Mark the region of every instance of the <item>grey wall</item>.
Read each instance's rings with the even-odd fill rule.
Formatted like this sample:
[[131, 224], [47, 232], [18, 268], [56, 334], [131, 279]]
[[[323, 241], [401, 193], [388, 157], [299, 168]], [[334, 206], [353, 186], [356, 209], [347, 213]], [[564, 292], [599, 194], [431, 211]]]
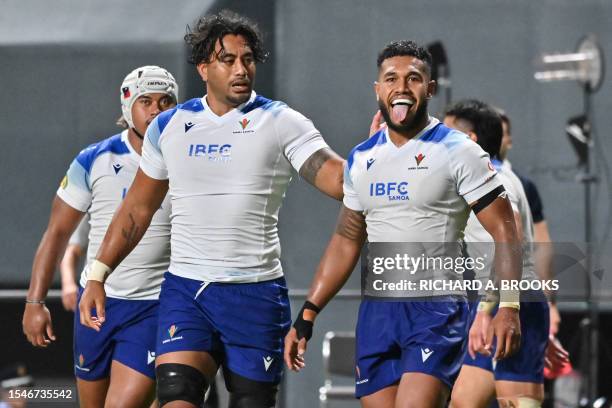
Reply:
[[[181, 84], [184, 98], [202, 95], [202, 84], [186, 61], [182, 41], [185, 26], [207, 8], [231, 7], [259, 20], [274, 54], [269, 63], [258, 68], [257, 91], [282, 100], [313, 119], [333, 148], [345, 157], [353, 145], [366, 138], [370, 118], [376, 107], [371, 84], [376, 76], [376, 52], [392, 39], [412, 38], [423, 43], [442, 40], [450, 56], [454, 98], [477, 97], [505, 108], [513, 120], [515, 144], [511, 157], [515, 167], [532, 176], [540, 188], [553, 238], [558, 241], [582, 240], [582, 189], [575, 181], [575, 157], [562, 131], [567, 117], [581, 112], [581, 92], [574, 83], [538, 84], [532, 79], [534, 58], [542, 51], [572, 51], [578, 38], [589, 32], [597, 33], [607, 53], [612, 35], [612, 3], [602, 0], [503, 0], [388, 0], [382, 1], [348, 0], [216, 1], [181, 1], [181, 7], [162, 1], [58, 1], [51, 9], [45, 1], [4, 0], [0, 17], [0, 58], [1, 107], [0, 192], [0, 287], [27, 286], [33, 253], [47, 222], [50, 202], [70, 160], [84, 146], [119, 130], [112, 124], [120, 112], [117, 95], [119, 80], [135, 66], [154, 63], [170, 68]], [[334, 226], [339, 205], [300, 181], [291, 184], [281, 212], [281, 235], [285, 268], [291, 288], [308, 288], [315, 267]], [[288, 406], [297, 408], [317, 406], [317, 388], [321, 385], [320, 343], [325, 330], [352, 330], [356, 321], [356, 300], [334, 302], [321, 318], [309, 352], [307, 371], [287, 376]], [[594, 99], [600, 152], [606, 157], [612, 150], [612, 141], [606, 133], [612, 125], [612, 86], [608, 80]], [[598, 192], [597, 237], [605, 232], [606, 210], [610, 208], [609, 190], [602, 185]], [[346, 287], [358, 289], [358, 276], [354, 276]], [[438, 100], [432, 102], [432, 112], [443, 108]], [[150, 31], [143, 28], [145, 23], [156, 29]], [[300, 298], [294, 302], [294, 311], [301, 303]]]
[[[582, 187], [575, 182], [575, 157], [563, 130], [566, 119], [582, 111], [582, 90], [574, 83], [540, 84], [533, 79], [534, 61], [541, 52], [572, 51], [580, 37], [589, 32], [597, 33], [608, 55], [612, 52], [608, 45], [612, 37], [612, 3], [603, 1], [542, 0], [538, 1], [464, 0], [392, 0], [375, 2], [363, 0], [287, 0], [277, 3], [277, 96], [312, 119], [334, 149], [343, 156], [357, 143], [367, 137], [369, 123], [376, 107], [372, 84], [376, 77], [376, 54], [385, 44], [392, 40], [412, 39], [425, 44], [440, 39], [446, 47], [452, 70], [453, 98], [476, 97], [504, 108], [513, 120], [515, 144], [510, 156], [515, 167], [532, 177], [540, 189], [553, 239], [557, 241], [583, 241], [583, 214]], [[338, 205], [317, 193], [302, 181], [290, 187], [281, 214], [281, 235], [286, 273], [292, 287], [307, 287], [322, 251], [333, 228]], [[325, 328], [319, 328], [319, 337], [314, 339], [308, 357], [309, 368], [303, 373], [288, 375], [288, 394], [294, 396], [289, 406], [297, 408], [316, 406], [317, 387], [322, 386], [320, 348], [321, 334], [326, 329], [353, 330], [357, 304], [340, 300], [334, 302], [333, 312], [325, 312]], [[607, 131], [611, 126], [612, 83], [608, 80], [594, 98], [596, 123], [600, 142], [598, 149], [605, 154], [612, 152], [612, 141]], [[596, 215], [598, 237], [603, 236], [606, 211], [610, 208], [609, 189], [602, 185], [599, 189], [599, 211]], [[431, 112], [443, 110], [442, 102], [433, 100]], [[354, 275], [348, 288], [358, 288], [359, 281]]]

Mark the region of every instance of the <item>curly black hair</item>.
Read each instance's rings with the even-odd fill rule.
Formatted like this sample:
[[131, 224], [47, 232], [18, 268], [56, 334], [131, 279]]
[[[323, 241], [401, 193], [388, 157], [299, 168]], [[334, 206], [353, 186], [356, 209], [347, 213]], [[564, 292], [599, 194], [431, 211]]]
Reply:
[[252, 50], [254, 58], [256, 62], [265, 62], [268, 56], [268, 52], [263, 47], [262, 35], [256, 23], [247, 18], [229, 10], [223, 10], [217, 14], [208, 15], [201, 18], [196, 22], [194, 28], [187, 26], [187, 32], [184, 38], [185, 42], [191, 47], [191, 54], [188, 62], [196, 65], [203, 62], [210, 62], [215, 53], [214, 52], [217, 40], [221, 40], [221, 46], [223, 49], [223, 44], [222, 40], [224, 36], [230, 34], [243, 36]]
[[499, 153], [503, 136], [502, 121], [501, 117], [497, 110], [489, 105], [479, 100], [473, 99], [468, 99], [457, 102], [445, 110], [445, 116], [454, 116], [455, 118], [463, 120], [469, 123], [477, 137], [477, 143], [489, 154], [491, 158], [499, 158]]
[[388, 44], [379, 52], [377, 59], [377, 67], [380, 68], [384, 60], [397, 56], [411, 56], [423, 61], [426, 65], [429, 72], [431, 72], [432, 62], [432, 57], [428, 50], [420, 46], [412, 40], [403, 40], [401, 41], [395, 41]]

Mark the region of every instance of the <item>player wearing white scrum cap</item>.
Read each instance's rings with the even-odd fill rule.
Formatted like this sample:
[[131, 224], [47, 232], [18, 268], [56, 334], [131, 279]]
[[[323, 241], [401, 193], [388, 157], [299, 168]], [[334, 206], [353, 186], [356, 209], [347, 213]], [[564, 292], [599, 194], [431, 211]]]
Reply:
[[[54, 198], [49, 224], [35, 256], [23, 321], [24, 332], [34, 346], [45, 347], [55, 339], [50, 314], [44, 302], [57, 263], [69, 239], [86, 212], [90, 215], [90, 227], [87, 257], [93, 259], [116, 210], [123, 200], [138, 170], [144, 134], [150, 122], [160, 113], [176, 105], [178, 94], [178, 86], [173, 76], [165, 69], [155, 66], [144, 66], [134, 70], [126, 76], [120, 88], [120, 99], [123, 113], [120, 122], [127, 130], [89, 146], [80, 152], [70, 166]], [[165, 198], [152, 217], [151, 224], [140, 245], [117, 267], [123, 270], [120, 279], [107, 279], [105, 287], [108, 296], [106, 307], [116, 319], [109, 321], [98, 333], [81, 325], [77, 315], [74, 326], [74, 363], [81, 406], [122, 406], [135, 407], [148, 406], [153, 399], [155, 384], [154, 364], [159, 292], [163, 274], [168, 268], [170, 252], [170, 202]], [[88, 278], [88, 268], [81, 273], [79, 296]]]

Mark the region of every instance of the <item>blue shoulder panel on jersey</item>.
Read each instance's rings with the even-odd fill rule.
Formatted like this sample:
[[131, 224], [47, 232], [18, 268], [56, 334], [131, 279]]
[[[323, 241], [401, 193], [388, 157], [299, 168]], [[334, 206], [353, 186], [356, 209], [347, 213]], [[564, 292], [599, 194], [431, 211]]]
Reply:
[[422, 136], [421, 136], [420, 140], [424, 142], [429, 142], [438, 143], [442, 141], [452, 130], [441, 123], [439, 123], [431, 129]]
[[204, 110], [205, 109], [203, 104], [201, 98], [194, 98], [187, 101], [182, 104], [178, 104], [176, 108], [193, 112], [200, 112]]
[[258, 108], [275, 113], [284, 108], [288, 106], [284, 103], [279, 101], [274, 101], [259, 95], [258, 94], [253, 101], [242, 108], [241, 111], [244, 115]]
[[67, 172], [66, 176], [68, 179], [68, 183], [76, 186], [80, 189], [84, 191], [91, 191], [89, 184], [89, 174], [77, 160], [75, 159], [71, 164]]
[[446, 148], [450, 149], [461, 143], [465, 142], [466, 140], [470, 140], [466, 134], [450, 128], [441, 123], [439, 123], [431, 129], [424, 135], [419, 139], [424, 142], [438, 143], [442, 143]]
[[117, 154], [126, 154], [130, 152], [128, 147], [121, 139], [121, 134], [117, 134], [100, 142], [95, 143], [89, 146], [80, 152], [76, 159], [77, 161], [85, 170], [89, 174], [94, 161], [99, 156], [104, 153], [109, 152]]
[[164, 129], [167, 125], [170, 120], [176, 112], [180, 105], [177, 106], [177, 107], [167, 110], [161, 113], [156, 117], [154, 121], [157, 122], [160, 135], [162, 133]]
[[349, 154], [348, 159], [348, 169], [350, 170], [353, 164], [354, 158], [354, 154], [358, 152], [364, 152], [373, 148], [374, 146], [386, 143], [385, 129], [381, 129], [365, 141], [353, 148]]
[[490, 160], [492, 161], [491, 162], [494, 167], [497, 171], [502, 171], [502, 162], [499, 160], [494, 158]]

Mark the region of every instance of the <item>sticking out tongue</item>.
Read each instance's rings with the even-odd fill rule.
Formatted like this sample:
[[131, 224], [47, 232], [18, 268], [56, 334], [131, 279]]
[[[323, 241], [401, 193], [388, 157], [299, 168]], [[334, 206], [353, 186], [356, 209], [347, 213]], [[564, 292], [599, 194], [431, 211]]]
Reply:
[[406, 117], [408, 112], [409, 106], [405, 104], [397, 104], [392, 107], [392, 113], [393, 119], [396, 123], [400, 123], [404, 121]]

